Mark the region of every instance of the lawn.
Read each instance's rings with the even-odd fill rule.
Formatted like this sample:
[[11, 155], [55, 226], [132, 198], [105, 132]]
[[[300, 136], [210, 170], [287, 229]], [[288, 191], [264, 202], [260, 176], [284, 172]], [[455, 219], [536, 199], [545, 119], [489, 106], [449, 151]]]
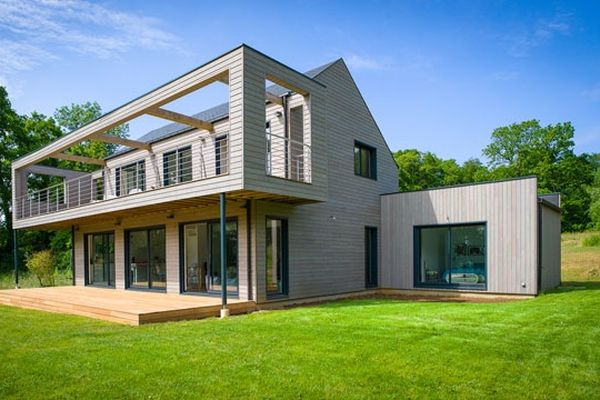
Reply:
[[[280, 311], [261, 312], [222, 320], [214, 319], [129, 327], [79, 317], [45, 313], [0, 306], [0, 398], [250, 398], [339, 398], [343, 399], [364, 398], [600, 398], [600, 282], [570, 282], [561, 288], [529, 300], [498, 303], [450, 303], [403, 301], [388, 299], [350, 300]], [[563, 260], [599, 255], [600, 247], [578, 251], [577, 238], [563, 240]], [[589, 261], [589, 266], [570, 264], [564, 270], [570, 281], [583, 277], [598, 262]]]

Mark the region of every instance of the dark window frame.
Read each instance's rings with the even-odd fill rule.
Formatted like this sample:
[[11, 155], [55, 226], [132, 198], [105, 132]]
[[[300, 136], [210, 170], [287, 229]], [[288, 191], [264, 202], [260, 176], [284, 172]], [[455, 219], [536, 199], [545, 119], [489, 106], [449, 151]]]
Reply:
[[[374, 226], [365, 226], [365, 288], [369, 289], [378, 287], [379, 283], [379, 261], [378, 257], [379, 241], [379, 236], [378, 227]], [[371, 234], [374, 234], [374, 252], [369, 251], [373, 249], [370, 245], [372, 245]], [[374, 276], [373, 278], [371, 267], [374, 263]]]
[[[103, 288], [108, 288], [112, 289], [116, 288], [116, 270], [117, 266], [116, 253], [116, 239], [114, 230], [107, 231], [95, 232], [84, 233], [84, 282], [86, 286], [98, 287]], [[89, 244], [89, 237], [96, 235], [110, 235], [113, 234], [113, 248], [115, 257], [114, 261], [115, 265], [115, 276], [112, 277], [113, 285], [101, 285], [90, 283], [89, 268], [89, 257], [90, 253]], [[110, 274], [109, 276], [109, 283], [110, 281]]]
[[[274, 215], [266, 215], [265, 218], [265, 281], [265, 293], [268, 300], [281, 298], [285, 298], [289, 296], [289, 225], [288, 218]], [[266, 287], [267, 280], [266, 271], [266, 249], [267, 245], [266, 240], [267, 224], [269, 220], [280, 220], [282, 223], [281, 227], [282, 231], [282, 288], [281, 292], [268, 294]]]
[[125, 247], [124, 256], [125, 260], [124, 265], [125, 286], [126, 290], [159, 292], [164, 293], [168, 285], [168, 277], [165, 281], [165, 288], [155, 287], [151, 287], [151, 278], [149, 274], [149, 280], [148, 287], [139, 287], [131, 286], [130, 271], [130, 244], [129, 233], [137, 231], [146, 231], [147, 246], [151, 256], [150, 247], [150, 238], [149, 231], [154, 230], [163, 229], [165, 233], [165, 274], [167, 270], [166, 262], [168, 257], [167, 250], [167, 234], [166, 225], [156, 225], [154, 226], [140, 227], [123, 230]]
[[[117, 197], [129, 195], [129, 193], [122, 194], [121, 175], [122, 170], [134, 167], [136, 168], [136, 184], [135, 188], [140, 189], [143, 193], [146, 188], [146, 176], [145, 165], [146, 167], [145, 158], [128, 164], [123, 166], [117, 167], [115, 170], [115, 193]], [[140, 171], [142, 176], [141, 185], [140, 184]]]
[[[377, 149], [374, 147], [362, 142], [355, 140], [354, 143], [353, 153], [354, 167], [354, 175], [374, 180], [377, 180]], [[363, 150], [368, 151], [369, 157], [368, 164], [368, 171], [363, 171], [362, 166], [363, 168], [362, 156], [363, 158]], [[358, 165], [357, 162], [357, 155], [358, 157]]]
[[[190, 145], [179, 148], [163, 153], [163, 186], [166, 187], [181, 183], [193, 181], [193, 174], [191, 164], [189, 168], [189, 174], [183, 174], [184, 169], [183, 164], [184, 157], [182, 157], [182, 153], [189, 151], [189, 162], [192, 163], [193, 158], [191, 145]], [[175, 155], [174, 166], [176, 170], [174, 183], [172, 182], [169, 176], [170, 172], [170, 165], [168, 161], [168, 157]]]
[[[229, 170], [228, 160], [229, 152], [229, 147], [228, 134], [224, 134], [216, 137], [214, 142], [215, 144], [214, 148], [215, 154], [215, 175], [219, 176], [228, 174]], [[223, 151], [222, 147], [223, 145], [223, 141], [226, 148], [224, 152], [225, 152], [227, 160], [223, 159]]]
[[[489, 255], [488, 232], [488, 225], [487, 221], [476, 221], [472, 222], [439, 224], [413, 225], [413, 284], [415, 288], [429, 288], [455, 290], [460, 289], [482, 291], [488, 291], [489, 273]], [[422, 229], [433, 228], [447, 228], [449, 237], [447, 249], [447, 260], [450, 274], [452, 270], [451, 254], [452, 250], [451, 245], [451, 228], [457, 227], [478, 226], [479, 224], [484, 226], [483, 240], [485, 244], [485, 283], [471, 285], [446, 283], [448, 284], [431, 283], [427, 283], [419, 281], [420, 271], [421, 249], [421, 233]]]
[[[197, 220], [181, 222], [178, 224], [179, 240], [179, 260], [180, 294], [205, 296], [214, 297], [221, 296], [221, 290], [208, 290], [204, 292], [185, 291], [185, 276], [184, 243], [184, 229], [186, 225], [202, 223], [210, 224], [220, 222], [220, 218], [213, 218], [211, 219]], [[226, 218], [226, 223], [231, 222], [235, 222], [236, 226], [238, 247], [237, 254], [237, 266], [238, 270], [237, 289], [234, 291], [227, 291], [227, 295], [231, 297], [237, 298], [239, 297], [240, 275], [240, 250], [239, 246], [240, 240], [240, 224], [237, 216]]]

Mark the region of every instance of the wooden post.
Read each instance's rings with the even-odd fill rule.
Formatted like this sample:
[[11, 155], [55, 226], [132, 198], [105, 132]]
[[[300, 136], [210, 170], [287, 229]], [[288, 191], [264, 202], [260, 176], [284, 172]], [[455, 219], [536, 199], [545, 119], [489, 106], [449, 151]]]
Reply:
[[221, 318], [227, 317], [229, 315], [229, 311], [227, 307], [227, 277], [226, 264], [227, 260], [226, 231], [226, 193], [220, 193], [220, 252], [221, 274], [221, 297], [222, 301]]

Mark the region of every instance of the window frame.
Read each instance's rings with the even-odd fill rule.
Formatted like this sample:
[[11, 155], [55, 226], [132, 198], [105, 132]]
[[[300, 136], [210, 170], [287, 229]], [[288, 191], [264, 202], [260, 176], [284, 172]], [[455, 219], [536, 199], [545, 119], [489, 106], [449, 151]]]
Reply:
[[[456, 290], [461, 289], [466, 290], [487, 291], [489, 279], [489, 255], [488, 232], [488, 225], [487, 221], [475, 221], [469, 222], [438, 224], [413, 225], [413, 286], [416, 288], [430, 288]], [[451, 243], [451, 229], [458, 227], [477, 226], [482, 224], [484, 228], [483, 237], [483, 241], [485, 248], [485, 282], [482, 284], [474, 284], [470, 285], [464, 284], [456, 284], [448, 283], [446, 284], [421, 282], [419, 278], [420, 274], [421, 248], [421, 233], [422, 229], [435, 228], [446, 228], [448, 231], [448, 245], [446, 249], [446, 255], [450, 273], [452, 273], [452, 263], [451, 256], [452, 252]]]
[[[193, 175], [192, 166], [190, 166], [190, 170], [189, 179], [183, 179], [184, 176], [182, 172], [183, 168], [182, 163], [183, 163], [182, 154], [184, 152], [189, 151], [189, 162], [192, 163], [193, 161], [193, 154], [191, 145], [188, 145], [172, 150], [163, 153], [163, 187], [171, 186], [182, 183], [189, 182], [193, 180]], [[175, 155], [174, 165], [175, 171], [175, 181], [171, 182], [169, 175], [171, 171], [170, 170], [170, 165], [167, 161], [168, 156], [169, 157]]]
[[[264, 281], [265, 285], [265, 293], [267, 300], [286, 298], [289, 296], [289, 225], [288, 218], [274, 215], [266, 215], [264, 224], [265, 228], [265, 243], [264, 247], [265, 251], [265, 261], [264, 265], [265, 269], [265, 277]], [[277, 220], [281, 221], [281, 226], [282, 240], [281, 247], [282, 255], [281, 288], [282, 286], [281, 292], [273, 293], [269, 293], [267, 290], [267, 276], [266, 272], [267, 264], [267, 242], [266, 238], [268, 222], [270, 220]]]
[[151, 259], [152, 253], [150, 242], [150, 231], [155, 230], [163, 230], [165, 237], [165, 274], [168, 270], [166, 262], [168, 257], [167, 234], [166, 225], [156, 225], [144, 227], [138, 227], [124, 230], [123, 234], [124, 244], [124, 251], [125, 261], [124, 266], [125, 288], [126, 290], [160, 292], [166, 292], [169, 281], [167, 276], [165, 280], [165, 286], [164, 288], [152, 286], [152, 280], [149, 274], [148, 287], [136, 286], [132, 286], [130, 274], [131, 268], [130, 259], [130, 239], [129, 234], [133, 232], [144, 231], [146, 232], [146, 238], [149, 260]]
[[[140, 189], [141, 193], [146, 191], [146, 172], [145, 168], [146, 166], [145, 159], [141, 159], [122, 166], [116, 167], [115, 170], [115, 193], [117, 197], [120, 197], [130, 195], [129, 191], [130, 189], [126, 193], [122, 193], [122, 171], [128, 168], [135, 167], [136, 179], [136, 184], [135, 188]], [[140, 178], [140, 166], [143, 173], [143, 179], [142, 177], [141, 188], [139, 184]]]
[[[353, 150], [354, 172], [355, 176], [359, 176], [365, 178], [373, 180], [377, 180], [377, 150], [376, 148], [361, 141], [355, 140]], [[369, 172], [362, 171], [362, 164], [363, 166], [362, 158], [363, 150], [368, 151], [370, 156], [368, 162]], [[357, 159], [356, 161], [357, 153], [359, 158], [358, 163], [358, 170], [357, 167]]]

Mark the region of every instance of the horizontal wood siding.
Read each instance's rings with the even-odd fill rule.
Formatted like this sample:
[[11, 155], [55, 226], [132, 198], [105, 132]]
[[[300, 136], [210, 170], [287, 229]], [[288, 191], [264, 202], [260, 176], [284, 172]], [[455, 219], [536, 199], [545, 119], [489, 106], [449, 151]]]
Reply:
[[[325, 88], [306, 77], [262, 55], [251, 49], [245, 49], [244, 56], [244, 188], [262, 192], [288, 195], [306, 199], [319, 200], [327, 200], [327, 183], [328, 179], [327, 164], [326, 109]], [[266, 163], [266, 147], [265, 126], [267, 111], [265, 105], [265, 81], [271, 74], [291, 84], [305, 89], [310, 94], [307, 96], [295, 95], [292, 100], [303, 105], [304, 131], [310, 133], [310, 139], [306, 141], [311, 145], [311, 168], [312, 172], [310, 184], [283, 179], [277, 177], [267, 176], [265, 167]], [[282, 109], [278, 106], [271, 104], [269, 112], [277, 130], [277, 121], [272, 118], [272, 109]], [[284, 132], [280, 126], [279, 133]]]
[[[381, 258], [382, 274], [381, 288], [410, 289], [414, 287], [413, 273], [414, 269], [413, 228], [417, 225], [426, 225], [473, 222], [487, 222], [487, 288], [490, 293], [537, 294], [537, 288], [538, 232], [537, 219], [537, 178], [523, 179], [426, 191], [401, 193], [381, 197], [382, 210], [381, 216], [382, 232]], [[522, 287], [522, 281], [526, 286]]]
[[541, 211], [541, 290], [551, 289], [560, 285], [561, 281], [561, 245], [560, 241], [561, 229], [561, 216], [559, 211], [540, 203]]
[[[84, 249], [83, 236], [88, 233], [111, 231], [115, 231], [115, 272], [116, 289], [125, 289], [125, 237], [124, 232], [129, 229], [160, 225], [164, 225], [166, 230], [166, 249], [167, 293], [180, 293], [179, 230], [180, 223], [211, 220], [219, 218], [219, 211], [217, 206], [209, 207], [191, 208], [174, 212], [153, 213], [133, 218], [123, 218], [120, 222], [114, 221], [107, 221], [103, 223], [89, 224], [78, 226], [76, 233], [75, 259], [76, 263], [76, 285], [84, 285]], [[238, 225], [238, 244], [239, 290], [240, 298], [247, 299], [248, 293], [248, 256], [246, 210], [242, 207], [246, 202], [231, 202], [227, 203], [227, 217], [237, 217]], [[173, 218], [169, 218], [172, 214]]]
[[[317, 80], [327, 86], [326, 107], [327, 134], [326, 147], [327, 166], [323, 172], [329, 175], [327, 190], [327, 201], [308, 205], [293, 206], [261, 201], [256, 202], [256, 210], [253, 218], [256, 222], [255, 255], [258, 302], [266, 302], [265, 285], [265, 218], [269, 216], [287, 217], [289, 233], [289, 299], [294, 299], [355, 291], [365, 289], [365, 226], [380, 227], [380, 194], [397, 190], [397, 169], [385, 142], [351, 77], [343, 61], [338, 61], [318, 76]], [[354, 159], [353, 152], [355, 139], [377, 148], [378, 179], [374, 180], [354, 175]]]

